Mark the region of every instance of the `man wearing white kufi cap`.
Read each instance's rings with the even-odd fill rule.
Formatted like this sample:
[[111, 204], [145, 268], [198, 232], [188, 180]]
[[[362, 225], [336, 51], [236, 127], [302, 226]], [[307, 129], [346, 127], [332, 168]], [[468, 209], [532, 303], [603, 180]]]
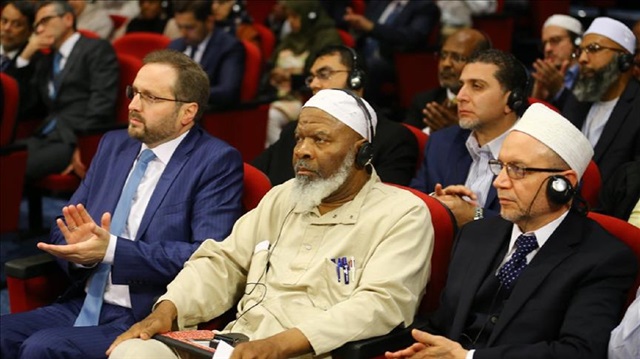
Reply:
[[237, 308], [240, 318], [227, 326], [227, 330], [246, 334], [252, 341], [235, 346], [233, 357], [314, 358], [329, 357], [331, 351], [350, 341], [386, 334], [397, 326], [411, 324], [428, 278], [433, 244], [433, 230], [429, 213], [424, 202], [409, 192], [382, 183], [370, 164], [367, 150], [362, 150], [372, 136], [376, 121], [375, 112], [365, 101], [341, 90], [321, 90], [302, 107], [296, 131], [297, 144], [292, 155], [296, 177], [270, 190], [256, 208], [238, 220], [230, 236], [222, 242], [207, 241], [201, 245], [155, 305], [154, 313], [116, 340], [112, 358], [139, 358], [176, 357], [169, 348], [156, 340], [124, 339], [137, 338], [146, 325], [151, 334], [170, 330], [174, 319], [180, 329], [207, 321], [225, 312], [240, 298]]
[[563, 95], [558, 107], [562, 109], [563, 115], [582, 131], [594, 148], [594, 159], [600, 170], [603, 181], [607, 181], [614, 171], [626, 162], [640, 159], [640, 97], [640, 83], [632, 78], [631, 68], [636, 44], [634, 35], [628, 27], [619, 21], [605, 17], [595, 19], [585, 33], [579, 52], [580, 75], [573, 91], [573, 95]]
[[583, 31], [582, 24], [576, 19], [570, 16], [561, 14], [556, 14], [549, 17], [545, 22], [542, 29], [542, 44], [541, 48], [544, 58], [536, 60], [533, 65], [535, 72], [531, 73], [535, 81], [532, 90], [532, 97], [553, 102], [560, 97], [562, 91], [568, 91], [572, 89], [579, 72], [578, 62], [573, 56], [580, 43]]
[[421, 345], [414, 345], [402, 351], [387, 354], [387, 358], [407, 358], [422, 348], [424, 358], [431, 358], [428, 353], [449, 353], [448, 358], [558, 358], [606, 358], [609, 333], [617, 324], [622, 307], [635, 278], [638, 265], [630, 248], [610, 234], [594, 221], [570, 207], [573, 190], [561, 192], [559, 182], [574, 188], [593, 154], [589, 142], [573, 125], [560, 115], [542, 104], [532, 104], [506, 137], [497, 160], [491, 162], [492, 171], [498, 174], [494, 182], [502, 205], [501, 216], [472, 222], [461, 229], [452, 257], [441, 304], [422, 330], [414, 330], [412, 335]]

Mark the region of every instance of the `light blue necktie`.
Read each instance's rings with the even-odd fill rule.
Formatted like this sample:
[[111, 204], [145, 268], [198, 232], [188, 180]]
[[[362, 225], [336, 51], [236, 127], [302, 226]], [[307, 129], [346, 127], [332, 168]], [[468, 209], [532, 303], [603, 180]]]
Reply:
[[[124, 231], [130, 212], [132, 203], [138, 187], [143, 176], [150, 161], [157, 157], [150, 149], [146, 149], [141, 153], [138, 161], [133, 171], [122, 192], [113, 215], [111, 223], [110, 232], [115, 235], [119, 235]], [[88, 286], [87, 294], [81, 310], [75, 322], [74, 326], [78, 327], [85, 326], [93, 326], [98, 325], [106, 285], [111, 266], [101, 262], [96, 270]]]

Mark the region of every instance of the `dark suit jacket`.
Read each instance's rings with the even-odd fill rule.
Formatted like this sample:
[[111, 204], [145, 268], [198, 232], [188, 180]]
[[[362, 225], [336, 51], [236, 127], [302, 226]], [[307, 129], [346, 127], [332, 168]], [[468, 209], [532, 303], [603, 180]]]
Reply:
[[[215, 28], [207, 44], [203, 55], [200, 64], [203, 69], [208, 75], [210, 83], [210, 90], [209, 103], [217, 107], [225, 107], [238, 103], [240, 96], [240, 90], [244, 72], [245, 52], [242, 43], [232, 35]], [[188, 46], [183, 38], [179, 38], [174, 40], [169, 44], [168, 48], [184, 52]]]
[[[631, 79], [618, 101], [605, 125], [601, 136], [594, 149], [594, 161], [599, 167], [603, 182], [607, 181], [612, 174], [623, 164], [635, 160], [640, 160], [640, 84], [637, 80]], [[592, 104], [591, 102], [580, 102], [571, 94], [567, 97], [561, 112], [579, 129], [582, 128]]]
[[391, 58], [392, 54], [397, 51], [404, 52], [417, 50], [426, 46], [428, 36], [430, 32], [439, 20], [439, 10], [433, 1], [426, 0], [416, 1], [409, 1], [404, 7], [392, 24], [379, 24], [377, 21], [391, 1], [389, 0], [368, 1], [365, 12], [365, 17], [376, 23], [373, 30], [368, 34], [380, 42], [380, 49], [381, 53], [384, 57]]
[[14, 78], [18, 84], [20, 100], [18, 107], [17, 120], [30, 119], [44, 117], [46, 113], [43, 108], [34, 105], [27, 100], [28, 98], [33, 96], [33, 90], [31, 87], [31, 83], [35, 68], [33, 60], [27, 66], [20, 68], [16, 68], [16, 61], [20, 54], [26, 46], [26, 44], [20, 48], [15, 56], [10, 60], [9, 64], [4, 73]]
[[[445, 187], [449, 185], [461, 184], [465, 184], [472, 163], [472, 159], [466, 147], [465, 143], [471, 132], [455, 125], [435, 132], [430, 136], [424, 151], [424, 156], [423, 161], [415, 177], [411, 182], [410, 187], [414, 188], [426, 193], [430, 193], [434, 191], [435, 186], [438, 182]], [[500, 207], [495, 187], [491, 186], [489, 190], [485, 204], [485, 217], [499, 214]]]
[[[407, 185], [415, 172], [415, 167], [417, 162], [418, 148], [417, 141], [411, 132], [402, 125], [379, 117], [373, 142], [373, 165], [381, 179], [385, 182]], [[252, 163], [256, 167], [266, 174], [270, 179], [273, 185], [281, 184], [295, 176], [292, 164], [292, 158], [295, 145], [295, 129], [298, 123], [294, 121], [284, 127], [278, 140], [259, 155]]]
[[[174, 278], [195, 249], [207, 238], [224, 240], [242, 211], [241, 206], [243, 166], [239, 152], [220, 140], [212, 137], [197, 126], [193, 127], [177, 148], [166, 167], [154, 191], [143, 216], [135, 241], [118, 237], [112, 270], [112, 283], [129, 285], [132, 307], [135, 318], [140, 320], [150, 313], [152, 304], [165, 290], [166, 285]], [[113, 213], [134, 161], [140, 151], [141, 143], [129, 137], [125, 129], [105, 134], [84, 180], [70, 200], [71, 204], [83, 203], [94, 220], [99, 221], [104, 212]], [[75, 278], [75, 287], [83, 289], [86, 276], [85, 270], [69, 270], [69, 263], [59, 259], [61, 267]], [[50, 240], [58, 245], [64, 243], [64, 238], [55, 225]]]
[[[637, 271], [637, 262], [631, 250], [593, 221], [571, 211], [521, 274], [497, 321], [488, 341], [486, 349], [477, 349], [474, 355], [475, 359], [492, 358], [588, 358], [601, 359], [606, 357], [609, 334], [619, 321], [622, 308]], [[477, 291], [485, 277], [493, 270], [492, 264], [510, 238], [513, 224], [499, 217], [495, 217], [470, 223], [462, 228], [456, 241], [447, 279], [440, 306], [431, 319], [433, 327], [449, 338], [458, 341], [463, 330]]]
[[446, 88], [440, 87], [434, 89], [416, 94], [414, 97], [405, 117], [404, 122], [423, 130], [426, 127], [423, 121], [424, 115], [422, 112], [426, 104], [432, 102], [443, 103], [447, 95]]
[[114, 122], [116, 102], [118, 93], [119, 69], [116, 55], [110, 43], [104, 40], [88, 38], [81, 36], [71, 52], [63, 70], [59, 75], [59, 84], [56, 97], [52, 102], [49, 96], [48, 82], [51, 78], [53, 59], [53, 52], [36, 60], [34, 81], [35, 89], [39, 96], [31, 96], [49, 109], [48, 121], [56, 117], [58, 123], [50, 136], [58, 136], [61, 141], [70, 144], [75, 144], [76, 138], [73, 131], [99, 128]]

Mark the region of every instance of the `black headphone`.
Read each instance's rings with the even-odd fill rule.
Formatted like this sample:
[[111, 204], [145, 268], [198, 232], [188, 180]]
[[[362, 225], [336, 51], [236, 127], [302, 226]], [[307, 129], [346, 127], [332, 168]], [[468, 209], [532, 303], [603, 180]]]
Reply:
[[629, 70], [633, 65], [634, 54], [628, 53], [621, 53], [619, 54], [618, 55], [617, 61], [618, 63], [618, 67], [621, 72], [625, 72]]
[[349, 73], [349, 77], [347, 81], [348, 87], [352, 90], [360, 90], [364, 85], [364, 72], [359, 68], [358, 63], [358, 57], [356, 52], [353, 48], [342, 45], [340, 47], [345, 49], [351, 54], [352, 62], [351, 70]]
[[558, 205], [562, 205], [568, 203], [571, 198], [576, 194], [576, 191], [571, 184], [567, 178], [561, 175], [556, 175], [548, 177], [547, 186], [546, 192], [549, 200], [554, 203]]
[[[355, 159], [355, 163], [359, 168], [363, 168], [370, 164], [373, 158], [373, 146], [370, 141], [366, 140], [359, 148]], [[351, 91], [346, 89], [335, 89], [341, 91], [347, 94], [353, 98], [364, 114], [369, 126], [369, 137], [372, 141], [374, 134], [374, 130], [371, 113], [368, 110], [362, 99]]]
[[521, 62], [516, 59], [522, 70], [525, 76], [525, 84], [522, 86], [517, 86], [510, 90], [510, 94], [507, 100], [507, 105], [515, 112], [520, 116], [521, 116], [525, 109], [528, 103], [527, 97], [529, 92], [530, 82], [529, 76], [525, 66]]

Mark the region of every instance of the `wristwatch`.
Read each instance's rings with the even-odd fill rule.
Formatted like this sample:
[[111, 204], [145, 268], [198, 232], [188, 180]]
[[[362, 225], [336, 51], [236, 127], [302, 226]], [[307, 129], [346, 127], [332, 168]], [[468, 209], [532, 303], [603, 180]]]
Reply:
[[475, 213], [473, 218], [474, 222], [475, 220], [479, 220], [484, 218], [484, 209], [481, 207], [476, 207], [475, 209]]

